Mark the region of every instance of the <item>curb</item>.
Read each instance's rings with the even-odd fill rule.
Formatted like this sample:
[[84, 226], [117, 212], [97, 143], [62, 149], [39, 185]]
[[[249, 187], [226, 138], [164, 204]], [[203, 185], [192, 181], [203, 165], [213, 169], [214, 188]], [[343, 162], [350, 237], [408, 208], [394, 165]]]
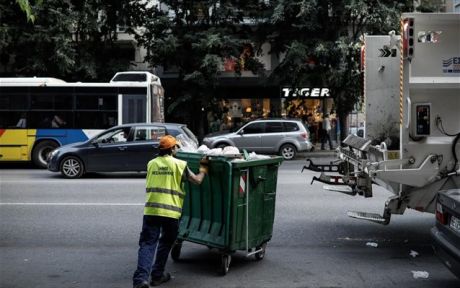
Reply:
[[296, 159], [301, 158], [335, 158], [337, 157], [335, 151], [336, 150], [330, 150], [328, 151], [324, 151], [306, 152], [299, 152], [296, 157]]

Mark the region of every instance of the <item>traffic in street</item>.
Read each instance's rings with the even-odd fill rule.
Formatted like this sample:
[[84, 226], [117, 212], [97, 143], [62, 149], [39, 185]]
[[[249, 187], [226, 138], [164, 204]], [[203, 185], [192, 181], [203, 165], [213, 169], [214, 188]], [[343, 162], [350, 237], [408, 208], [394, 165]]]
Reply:
[[[234, 253], [228, 275], [218, 275], [220, 256], [219, 251], [185, 241], [179, 261], [168, 260], [166, 269], [174, 278], [163, 287], [189, 287], [191, 282], [195, 287], [439, 287], [452, 288], [460, 286], [460, 282], [434, 255], [430, 230], [435, 225], [435, 215], [409, 210], [402, 216], [393, 215], [391, 223], [386, 226], [346, 217], [348, 210], [366, 211], [379, 213], [390, 193], [379, 187], [374, 187], [374, 197], [369, 199], [359, 198], [324, 190], [322, 183], [309, 184], [317, 172], [301, 171], [306, 161], [298, 156], [297, 160], [283, 162], [279, 169], [272, 239], [268, 242], [264, 259], [258, 262], [241, 251]], [[66, 179], [62, 175], [45, 170], [3, 164], [0, 169], [0, 287], [130, 287], [132, 275], [135, 270], [139, 235], [141, 229], [145, 192], [145, 173], [90, 173], [79, 179]], [[332, 159], [318, 158], [318, 163]]]
[[0, 63], [0, 288], [107, 287], [222, 287], [365, 288], [369, 287], [460, 288], [460, 33], [460, 1], [294, 1], [114, 1], [36, 1], [18, 0], [1, 3]]

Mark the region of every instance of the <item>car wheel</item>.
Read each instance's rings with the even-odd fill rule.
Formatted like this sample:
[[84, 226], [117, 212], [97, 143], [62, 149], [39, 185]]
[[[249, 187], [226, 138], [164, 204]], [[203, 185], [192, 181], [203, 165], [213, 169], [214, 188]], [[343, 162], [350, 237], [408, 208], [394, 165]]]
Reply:
[[293, 160], [296, 155], [296, 148], [294, 145], [290, 144], [284, 144], [280, 149], [280, 155], [286, 160]]
[[78, 157], [72, 156], [68, 156], [61, 162], [60, 169], [61, 172], [64, 177], [73, 179], [80, 178], [84, 173], [84, 167], [82, 162]]
[[33, 163], [37, 166], [41, 168], [46, 168], [47, 166], [47, 162], [49, 154], [60, 145], [53, 141], [44, 141], [39, 143], [34, 147], [32, 154], [32, 157]]

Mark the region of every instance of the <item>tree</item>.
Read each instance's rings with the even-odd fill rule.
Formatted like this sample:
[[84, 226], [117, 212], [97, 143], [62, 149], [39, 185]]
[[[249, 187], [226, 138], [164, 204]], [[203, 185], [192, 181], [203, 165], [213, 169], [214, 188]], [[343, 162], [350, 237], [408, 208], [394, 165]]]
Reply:
[[[282, 85], [298, 86], [307, 85], [325, 87], [332, 87], [337, 112], [344, 128], [346, 116], [353, 108], [361, 94], [359, 63], [359, 53], [360, 39], [365, 33], [374, 34], [386, 34], [393, 29], [399, 31], [399, 13], [409, 9], [412, 1], [399, 2], [393, 1], [343, 0], [326, 0], [226, 1], [162, 1], [163, 6], [144, 6], [140, 25], [145, 27], [143, 33], [137, 35], [138, 43], [148, 49], [147, 61], [153, 66], [174, 67], [179, 75], [179, 84], [183, 89], [192, 93], [192, 97], [188, 96], [176, 101], [198, 101], [200, 107], [195, 107], [196, 111], [211, 102], [214, 87], [219, 86], [218, 78], [225, 59], [238, 59], [245, 44], [252, 44], [258, 54], [262, 44], [268, 42], [271, 46], [271, 53], [277, 55], [283, 61], [269, 74], [268, 81]], [[244, 63], [254, 72], [263, 75], [263, 66], [253, 57], [249, 57]], [[237, 64], [236, 75], [240, 72], [242, 67]]]
[[[26, 19], [29, 21], [34, 22], [35, 20], [35, 16], [32, 11], [32, 7], [29, 2], [28, 0], [16, 0], [16, 1], [20, 8], [26, 15]], [[41, 4], [43, 0], [37, 0], [36, 5], [41, 5]]]
[[30, 2], [21, 0], [21, 3], [26, 3], [26, 13], [32, 15], [34, 21], [29, 21], [24, 17], [23, 6], [15, 4], [16, 0], [9, 0], [0, 3], [0, 19], [2, 24], [0, 28], [0, 63], [3, 75], [12, 76], [41, 76], [56, 77], [74, 81], [97, 80], [108, 80], [116, 71], [127, 69], [130, 63], [128, 59], [122, 57], [121, 50], [117, 43], [117, 25], [129, 26], [132, 12], [131, 5], [127, 5], [128, 1], [90, 0], [80, 0], [62, 1], [56, 0]]
[[[339, 116], [341, 127], [346, 127], [346, 117], [360, 99], [361, 95], [361, 74], [359, 70], [359, 51], [361, 44], [360, 38], [366, 33], [378, 35], [386, 34], [392, 30], [399, 31], [399, 19], [401, 11], [407, 11], [410, 7], [412, 1], [398, 2], [393, 1], [339, 0], [320, 1], [316, 0], [281, 0], [275, 2], [265, 38], [269, 40], [272, 48], [271, 52], [285, 55], [279, 66], [273, 71], [271, 78], [281, 83], [295, 87], [306, 85], [326, 87], [331, 87], [337, 113]], [[341, 139], [345, 137], [345, 129], [341, 129]]]
[[245, 17], [253, 17], [267, 10], [269, 7], [259, 1], [161, 1], [162, 5], [145, 5], [138, 19], [138, 25], [143, 27], [142, 33], [137, 34], [138, 43], [148, 49], [146, 60], [153, 66], [160, 66], [169, 71], [175, 71], [178, 75], [177, 84], [178, 94], [183, 96], [170, 103], [167, 110], [172, 114], [176, 106], [183, 101], [187, 107], [193, 109], [192, 127], [197, 127], [199, 136], [203, 136], [204, 131], [202, 129], [205, 112], [210, 109], [216, 87], [219, 85], [219, 76], [226, 61], [230, 60], [235, 62], [235, 71], [237, 75], [244, 69], [260, 73], [263, 69], [262, 64], [250, 53], [246, 55], [243, 52], [246, 45], [254, 45], [254, 50], [258, 51], [256, 35], [257, 25], [245, 23]]

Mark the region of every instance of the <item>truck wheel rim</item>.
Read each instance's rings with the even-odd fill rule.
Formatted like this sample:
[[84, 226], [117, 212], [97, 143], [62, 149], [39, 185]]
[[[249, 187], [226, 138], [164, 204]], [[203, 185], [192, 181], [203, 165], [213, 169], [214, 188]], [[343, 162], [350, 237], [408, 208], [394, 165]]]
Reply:
[[74, 177], [74, 176], [78, 175], [81, 169], [81, 165], [80, 164], [77, 160], [73, 159], [67, 159], [63, 164], [63, 170], [64, 174], [70, 177]]

